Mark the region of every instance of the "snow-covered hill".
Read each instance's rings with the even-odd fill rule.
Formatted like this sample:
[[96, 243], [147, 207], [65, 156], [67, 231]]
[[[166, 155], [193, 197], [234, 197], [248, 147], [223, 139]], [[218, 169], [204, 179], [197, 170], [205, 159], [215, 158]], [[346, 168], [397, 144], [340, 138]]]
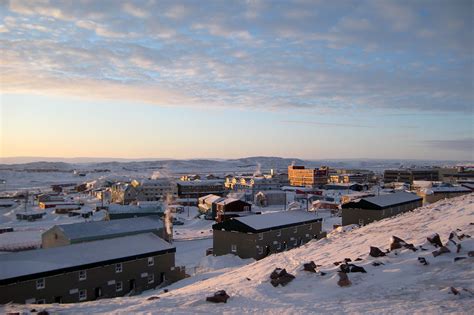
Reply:
[[[138, 297], [121, 298], [69, 305], [48, 305], [34, 308], [69, 313], [123, 313], [130, 314], [140, 312], [181, 314], [228, 313], [233, 314], [256, 313], [274, 314], [351, 313], [403, 313], [437, 314], [454, 313], [471, 313], [474, 305], [474, 257], [468, 257], [468, 251], [474, 251], [474, 194], [441, 201], [406, 214], [345, 232], [332, 232], [327, 239], [311, 242], [297, 249], [281, 253], [213, 277], [200, 275], [198, 282], [190, 278], [169, 287], [168, 294], [156, 289]], [[462, 237], [460, 253], [456, 253], [456, 247], [451, 243], [451, 252], [435, 257], [431, 253], [437, 249], [425, 239], [436, 232], [441, 236], [442, 243], [446, 243], [452, 230], [459, 235], [465, 234], [473, 237]], [[364, 268], [368, 273], [348, 273], [352, 285], [347, 287], [338, 286], [339, 277], [337, 272], [340, 268], [333, 263], [349, 258], [355, 264]], [[374, 258], [369, 255], [370, 246], [376, 246], [384, 250], [388, 249], [392, 235], [415, 245], [418, 250], [398, 249], [389, 253], [384, 257]], [[276, 267], [284, 268], [297, 278], [284, 287], [271, 285], [269, 276]], [[226, 290], [230, 297], [226, 304], [212, 304], [204, 300], [218, 290]], [[303, 271], [303, 263], [314, 261], [325, 274]], [[5, 311], [29, 310], [32, 306], [7, 306]], [[419, 262], [418, 257], [426, 259], [429, 264], [425, 265]], [[451, 287], [461, 293], [454, 295]], [[454, 261], [457, 256], [466, 258]], [[147, 299], [157, 295], [159, 299]], [[373, 262], [382, 263], [374, 267]]]

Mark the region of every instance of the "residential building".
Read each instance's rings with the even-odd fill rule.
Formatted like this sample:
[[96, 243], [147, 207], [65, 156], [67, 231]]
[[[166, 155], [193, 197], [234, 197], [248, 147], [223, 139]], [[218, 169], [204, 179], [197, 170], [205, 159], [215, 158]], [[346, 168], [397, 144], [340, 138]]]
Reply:
[[136, 218], [108, 221], [96, 221], [57, 225], [54, 226], [42, 234], [42, 248], [49, 248], [99, 240], [119, 237], [143, 233], [153, 233], [162, 238], [167, 239], [163, 226], [163, 222], [157, 217], [141, 217]]
[[181, 181], [177, 182], [177, 191], [178, 197], [183, 198], [198, 198], [210, 194], [223, 195], [225, 191], [224, 182], [223, 180], [217, 180], [195, 180]]
[[437, 201], [442, 199], [451, 198], [467, 194], [472, 192], [469, 188], [461, 186], [456, 186], [448, 185], [444, 184], [444, 185], [433, 186], [428, 188], [422, 188], [417, 192], [418, 196], [422, 197], [424, 203], [433, 203]]
[[140, 201], [135, 204], [122, 205], [118, 204], [110, 204], [104, 207], [108, 212], [110, 220], [122, 219], [149, 216], [163, 216], [164, 212], [164, 206], [162, 202], [158, 201], [148, 202], [150, 201]]
[[217, 202], [218, 202], [223, 200], [227, 198], [216, 195], [211, 194], [198, 198], [198, 207], [200, 212], [206, 214], [215, 219], [217, 214]]
[[158, 179], [134, 180], [129, 183], [117, 183], [111, 186], [112, 202], [123, 204], [128, 204], [134, 201], [161, 201], [165, 199], [167, 195], [176, 195], [176, 185], [170, 178], [160, 178]]
[[216, 214], [216, 221], [221, 222], [227, 219], [232, 217], [243, 216], [251, 214], [251, 204], [241, 200], [233, 198], [224, 198], [224, 199], [216, 202], [217, 211]]
[[256, 193], [254, 199], [254, 203], [259, 206], [264, 207], [276, 205], [286, 205], [287, 199], [287, 194], [285, 191], [277, 190], [269, 190], [267, 191], [260, 191]]
[[321, 223], [322, 219], [316, 218], [314, 214], [299, 210], [294, 210], [265, 214], [231, 218], [231, 219], [213, 225], [213, 253], [217, 256], [229, 254], [234, 254], [242, 258], [248, 258], [261, 259], [273, 253], [284, 251], [301, 245], [313, 239], [322, 237], [321, 228]]
[[318, 169], [307, 169], [303, 166], [296, 166], [292, 165], [288, 167], [288, 178], [291, 186], [303, 186], [318, 187], [327, 184], [329, 177], [329, 169], [326, 167], [322, 167]]
[[414, 194], [406, 192], [398, 192], [394, 193], [359, 199], [341, 205], [342, 211], [342, 225], [358, 224], [362, 226], [370, 223], [376, 221], [406, 212], [422, 206], [422, 198]]
[[435, 168], [414, 168], [412, 169], [392, 169], [384, 171], [384, 183], [400, 182], [412, 184], [414, 180], [415, 181], [420, 181], [424, 180], [431, 181], [439, 181], [439, 169]]
[[140, 234], [52, 248], [33, 250], [7, 254], [3, 254], [0, 263], [0, 304], [14, 303], [25, 304], [33, 303], [37, 304], [52, 303], [71, 303], [123, 296], [129, 294], [136, 294], [148, 289], [152, 289], [164, 283], [170, 283], [184, 277], [183, 269], [175, 267], [175, 248], [171, 245], [152, 233]]

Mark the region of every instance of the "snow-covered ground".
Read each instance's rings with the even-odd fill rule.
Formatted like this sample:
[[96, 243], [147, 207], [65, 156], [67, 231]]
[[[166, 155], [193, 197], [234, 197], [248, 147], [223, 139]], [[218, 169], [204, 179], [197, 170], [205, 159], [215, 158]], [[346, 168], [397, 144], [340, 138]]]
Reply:
[[[248, 313], [289, 314], [329, 313], [333, 314], [352, 313], [376, 314], [391, 313], [444, 314], [448, 313], [471, 314], [474, 306], [474, 258], [467, 255], [469, 251], [474, 251], [474, 238], [463, 238], [459, 254], [451, 245], [452, 252], [435, 257], [431, 254], [435, 249], [425, 238], [437, 232], [445, 244], [451, 231], [474, 236], [474, 193], [453, 199], [443, 201], [407, 213], [346, 232], [342, 228], [330, 234], [328, 238], [311, 242], [299, 248], [270, 256], [262, 260], [225, 272], [208, 272], [176, 283], [168, 287], [169, 292], [165, 293], [161, 290], [149, 291], [140, 296], [66, 305], [43, 305], [34, 307], [52, 312], [73, 313], [142, 313], [199, 314], [216, 313], [239, 314]], [[368, 273], [348, 273], [351, 284], [348, 288], [337, 286], [339, 268], [333, 263], [350, 257], [354, 263], [365, 268]], [[388, 248], [391, 236], [397, 236], [417, 246], [418, 250], [400, 249], [390, 252], [386, 257], [374, 258], [368, 255], [370, 246], [376, 246], [384, 250]], [[269, 274], [277, 267], [284, 268], [297, 277], [285, 287], [273, 287], [270, 283]], [[213, 304], [205, 301], [206, 297], [218, 290], [226, 290], [230, 297], [226, 304]], [[303, 271], [303, 264], [310, 261], [323, 266], [319, 268], [325, 275]], [[8, 305], [3, 307], [3, 312], [28, 311], [32, 306]], [[417, 261], [419, 257], [425, 258], [430, 264], [424, 265]], [[452, 294], [451, 287], [459, 290], [460, 294]], [[157, 300], [146, 300], [151, 296], [159, 296]], [[374, 266], [372, 262], [380, 262], [384, 265]], [[467, 257], [455, 262], [454, 257]], [[207, 257], [208, 260], [218, 259], [222, 257]], [[207, 265], [220, 265], [209, 261]], [[427, 250], [420, 250], [420, 245]]]

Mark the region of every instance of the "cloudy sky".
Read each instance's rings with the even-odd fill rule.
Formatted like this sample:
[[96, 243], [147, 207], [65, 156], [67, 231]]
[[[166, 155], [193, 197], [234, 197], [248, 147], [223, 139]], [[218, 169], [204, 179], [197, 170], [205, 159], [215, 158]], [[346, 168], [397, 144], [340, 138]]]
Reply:
[[104, 0], [46, 1], [0, 1], [1, 155], [6, 156], [173, 158], [237, 157], [261, 155], [307, 158], [375, 158], [474, 159], [474, 122], [473, 1], [192, 1], [108, 1]]

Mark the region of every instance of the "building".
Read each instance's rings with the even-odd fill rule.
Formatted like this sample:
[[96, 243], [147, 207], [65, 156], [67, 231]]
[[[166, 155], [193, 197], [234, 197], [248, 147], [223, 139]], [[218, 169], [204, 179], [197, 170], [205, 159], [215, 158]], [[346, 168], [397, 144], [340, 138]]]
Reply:
[[422, 206], [422, 198], [415, 194], [404, 192], [398, 192], [394, 193], [359, 199], [341, 205], [342, 211], [342, 225], [358, 224], [362, 226], [370, 223], [376, 221], [406, 212]]
[[233, 198], [225, 198], [216, 202], [216, 221], [221, 222], [229, 218], [233, 217], [249, 215], [251, 210], [251, 204], [241, 200]]
[[287, 195], [285, 191], [277, 190], [269, 190], [267, 191], [261, 191], [255, 194], [254, 200], [254, 204], [263, 207], [271, 206], [276, 205], [286, 205], [287, 199]]
[[431, 181], [439, 181], [439, 169], [435, 168], [415, 168], [413, 169], [393, 169], [384, 171], [384, 183], [400, 182], [412, 184], [414, 180], [415, 181], [424, 181], [422, 180]]
[[119, 237], [143, 233], [153, 233], [162, 238], [167, 239], [163, 226], [163, 222], [156, 217], [142, 217], [138, 218], [108, 221], [97, 221], [58, 225], [54, 226], [42, 234], [42, 248], [49, 248], [99, 240]]
[[217, 256], [229, 254], [234, 254], [242, 258], [248, 258], [261, 259], [273, 253], [279, 252], [299, 246], [313, 239], [322, 237], [321, 230], [321, 223], [322, 219], [316, 218], [314, 214], [299, 210], [287, 211], [241, 217], [236, 217], [213, 225], [213, 253]]
[[324, 188], [328, 190], [344, 190], [361, 191], [366, 190], [368, 189], [368, 185], [366, 185], [358, 183], [331, 183], [333, 184], [328, 184], [324, 185]]
[[418, 196], [423, 197], [423, 202], [428, 203], [433, 203], [437, 201], [442, 199], [451, 198], [467, 194], [472, 192], [469, 188], [461, 186], [439, 185], [440, 186], [435, 186], [428, 188], [422, 188], [417, 192]]
[[474, 170], [471, 168], [462, 167], [458, 167], [456, 168], [443, 168], [439, 169], [440, 176], [440, 180], [446, 183], [450, 183], [454, 184], [456, 183], [460, 183], [464, 181], [474, 181]]
[[189, 198], [198, 198], [207, 195], [212, 194], [219, 195], [223, 195], [225, 191], [224, 182], [223, 180], [195, 180], [191, 181], [179, 181], [177, 184], [177, 191], [178, 197]]
[[140, 181], [136, 180], [131, 181], [131, 183], [116, 183], [111, 187], [112, 201], [113, 203], [128, 204], [134, 201], [160, 201], [165, 200], [167, 195], [176, 195], [176, 185], [170, 178], [160, 178], [158, 179], [148, 179]]
[[329, 177], [329, 169], [326, 167], [322, 167], [318, 169], [307, 169], [303, 166], [292, 166], [294, 165], [288, 167], [288, 178], [291, 186], [305, 186], [318, 187], [327, 184]]
[[164, 206], [162, 202], [139, 202], [136, 204], [121, 205], [119, 204], [110, 204], [105, 207], [108, 212], [110, 220], [123, 219], [140, 217], [151, 216], [163, 216], [164, 212]]
[[198, 201], [198, 207], [200, 212], [207, 215], [212, 218], [215, 219], [217, 215], [217, 202], [218, 202], [223, 200], [227, 198], [216, 195], [211, 194], [199, 198]]
[[340, 174], [336, 174], [330, 175], [330, 177], [329, 181], [332, 183], [365, 183], [369, 182], [369, 181], [373, 175], [373, 174], [367, 172], [365, 173], [352, 173], [346, 174], [344, 173]]
[[39, 207], [42, 209], [54, 208], [59, 207], [70, 206], [74, 206], [79, 207], [83, 205], [83, 204], [72, 201], [46, 201], [42, 202], [39, 202]]
[[183, 276], [181, 268], [175, 268], [175, 248], [154, 234], [149, 233], [140, 234], [52, 248], [26, 251], [2, 255], [0, 262], [0, 303], [5, 304], [10, 302], [24, 304], [34, 303], [38, 304], [51, 303], [71, 303], [122, 296], [135, 293], [154, 288], [161, 284], [175, 281]]

